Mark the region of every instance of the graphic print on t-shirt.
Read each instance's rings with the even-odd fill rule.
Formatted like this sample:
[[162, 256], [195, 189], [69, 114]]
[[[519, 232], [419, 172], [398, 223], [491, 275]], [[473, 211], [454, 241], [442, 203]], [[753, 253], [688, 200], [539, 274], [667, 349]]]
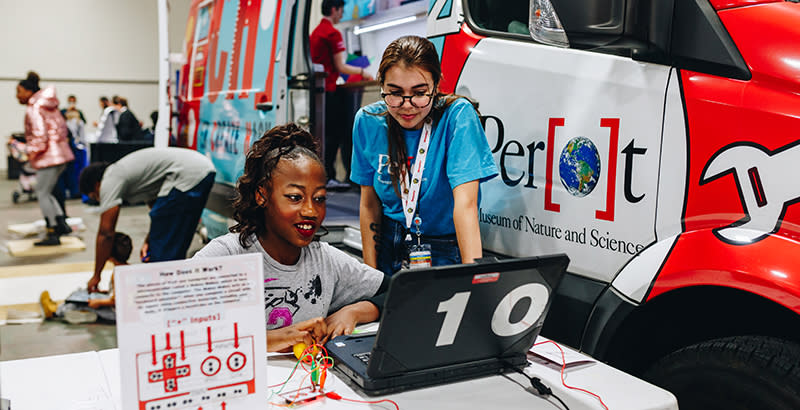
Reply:
[[278, 280], [280, 278], [269, 278], [265, 279], [264, 294], [264, 302], [267, 315], [267, 326], [269, 330], [289, 326], [293, 324], [295, 316], [304, 304], [316, 305], [322, 293], [321, 279], [319, 275], [315, 275], [306, 285], [294, 288], [286, 286], [268, 286], [267, 283]]

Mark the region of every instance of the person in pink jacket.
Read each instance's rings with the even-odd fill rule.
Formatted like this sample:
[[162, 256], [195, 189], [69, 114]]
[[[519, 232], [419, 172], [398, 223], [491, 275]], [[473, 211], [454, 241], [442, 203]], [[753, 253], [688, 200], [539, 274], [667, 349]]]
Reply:
[[64, 211], [59, 204], [52, 191], [67, 163], [75, 159], [69, 145], [65, 121], [58, 108], [59, 104], [54, 87], [50, 86], [40, 90], [38, 74], [31, 71], [24, 80], [19, 81], [16, 96], [20, 104], [26, 105], [25, 126], [26, 143], [24, 148], [27, 153], [30, 165], [37, 171], [36, 195], [47, 226], [47, 236], [34, 245], [60, 245], [59, 236], [70, 233], [72, 230], [66, 222]]

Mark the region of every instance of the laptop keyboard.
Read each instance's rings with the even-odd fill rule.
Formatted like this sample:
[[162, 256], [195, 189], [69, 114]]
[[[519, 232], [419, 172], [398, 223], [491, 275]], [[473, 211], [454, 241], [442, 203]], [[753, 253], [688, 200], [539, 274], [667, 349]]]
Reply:
[[371, 354], [371, 351], [367, 352], [353, 354], [353, 358], [354, 357], [358, 359], [366, 365], [368, 365]]

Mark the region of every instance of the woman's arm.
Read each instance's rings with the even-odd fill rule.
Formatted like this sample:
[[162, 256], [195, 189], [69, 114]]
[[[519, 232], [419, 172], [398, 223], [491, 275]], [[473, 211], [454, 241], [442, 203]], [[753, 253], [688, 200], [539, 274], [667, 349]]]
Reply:
[[41, 113], [40, 107], [27, 106], [26, 109], [26, 150], [30, 158], [37, 157], [47, 150], [48, 146], [48, 140], [47, 129], [44, 118]]
[[115, 305], [115, 301], [113, 297], [112, 298], [94, 299], [92, 299], [88, 301], [88, 305], [90, 308], [97, 309], [101, 307], [113, 306]]
[[482, 257], [482, 248], [478, 218], [478, 211], [477, 206], [479, 181], [475, 180], [456, 186], [453, 190], [454, 203], [453, 216], [457, 239], [462, 261], [462, 263], [473, 263], [474, 260]]
[[373, 186], [367, 186], [361, 185], [360, 210], [360, 228], [362, 243], [362, 250], [364, 263], [374, 268], [377, 268], [377, 251], [380, 241], [380, 235], [382, 212], [382, 208], [380, 200]]
[[369, 81], [373, 79], [372, 75], [367, 72], [361, 67], [353, 66], [346, 63], [346, 54], [345, 50], [335, 54], [333, 60], [337, 70], [341, 73], [351, 75], [355, 75], [360, 74], [365, 81]]

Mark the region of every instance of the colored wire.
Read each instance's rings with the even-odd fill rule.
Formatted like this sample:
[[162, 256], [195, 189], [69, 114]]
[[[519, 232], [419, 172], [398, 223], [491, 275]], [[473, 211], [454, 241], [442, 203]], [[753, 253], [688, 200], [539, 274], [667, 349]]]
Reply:
[[399, 405], [395, 402], [391, 400], [387, 399], [385, 399], [374, 401], [366, 401], [351, 399], [347, 399], [349, 398], [342, 397], [342, 400], [356, 403], [369, 404], [376, 404], [380, 403], [385, 402], [391, 403], [395, 408], [395, 409], [399, 410]]
[[[565, 353], [561, 346], [557, 343], [550, 340], [539, 342], [533, 345], [536, 346], [547, 343], [551, 343], [557, 347], [560, 351], [562, 360], [562, 364], [560, 372], [560, 376], [562, 384], [567, 388], [583, 392], [597, 398], [605, 410], [608, 410], [608, 408], [600, 396], [588, 390], [582, 388], [571, 386], [566, 384], [565, 379], [565, 374], [566, 362]], [[554, 395], [559, 401], [563, 404], [562, 400]]]
[[[300, 395], [302, 388], [303, 382], [304, 382], [306, 378], [310, 378], [311, 376], [310, 372], [308, 375], [304, 376], [301, 380], [300, 384], [298, 386], [297, 392], [295, 396], [291, 401], [292, 402], [287, 404], [292, 404], [295, 402], [296, 402]], [[312, 385], [313, 387], [313, 382]]]
[[[313, 372], [326, 372], [328, 368], [332, 367], [334, 363], [332, 358], [327, 355], [327, 351], [323, 346], [316, 344], [312, 344], [305, 349], [300, 357], [296, 362], [289, 376], [284, 382], [275, 385], [267, 386], [271, 389], [278, 386], [281, 386], [278, 391], [271, 391], [270, 399], [275, 395], [281, 393], [288, 383], [294, 376], [298, 367], [302, 368], [308, 373], [301, 380], [295, 396], [290, 402], [296, 401], [300, 394], [304, 383], [307, 377], [311, 379], [312, 389], [319, 380], [319, 375], [317, 381], [313, 380]], [[315, 357], [314, 352], [320, 353], [324, 353], [324, 355], [319, 356], [319, 360]], [[287, 406], [277, 403], [271, 403], [283, 407]], [[310, 364], [311, 368], [306, 368], [306, 364]], [[289, 406], [294, 403], [288, 403]]]
[[289, 381], [290, 381], [294, 374], [300, 363], [300, 361], [298, 360], [289, 376], [284, 382], [273, 385], [267, 387], [271, 389], [278, 386], [282, 386], [280, 390], [275, 393], [280, 393], [280, 392]]
[[371, 401], [365, 401], [345, 398], [333, 392], [326, 393], [326, 397], [336, 400], [342, 400], [356, 403], [367, 404], [376, 404], [380, 403], [385, 402], [391, 403], [395, 408], [395, 409], [399, 410], [399, 405], [392, 400], [386, 399]]
[[[334, 360], [329, 356], [327, 351], [324, 346], [316, 344], [312, 344], [305, 349], [300, 357], [297, 361], [288, 378], [284, 382], [267, 387], [271, 388], [281, 386], [278, 391], [273, 391], [272, 395], [280, 393], [294, 376], [298, 367], [302, 368], [307, 373], [301, 380], [294, 398], [290, 400], [285, 404], [281, 403], [270, 402], [271, 405], [282, 407], [293, 407], [300, 395], [306, 378], [310, 379], [313, 388], [315, 384], [319, 382], [320, 375], [315, 382], [312, 376], [314, 372], [325, 372], [334, 365]], [[334, 400], [341, 400], [355, 403], [368, 404], [390, 403], [397, 410], [399, 410], [399, 405], [392, 400], [386, 399], [371, 401], [366, 401], [346, 398], [332, 391], [325, 393], [325, 396]]]

